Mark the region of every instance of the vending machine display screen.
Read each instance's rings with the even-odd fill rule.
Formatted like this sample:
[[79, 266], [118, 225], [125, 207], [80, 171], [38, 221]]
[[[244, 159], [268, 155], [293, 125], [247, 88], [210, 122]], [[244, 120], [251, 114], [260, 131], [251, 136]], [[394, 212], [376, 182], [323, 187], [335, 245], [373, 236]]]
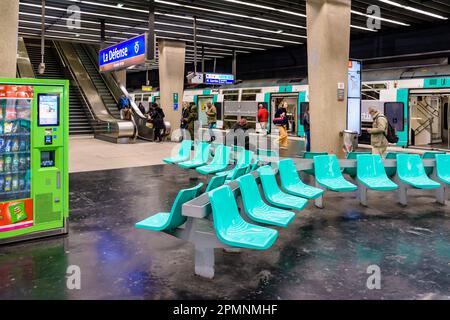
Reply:
[[59, 126], [59, 112], [60, 98], [59, 94], [38, 94], [38, 126]]

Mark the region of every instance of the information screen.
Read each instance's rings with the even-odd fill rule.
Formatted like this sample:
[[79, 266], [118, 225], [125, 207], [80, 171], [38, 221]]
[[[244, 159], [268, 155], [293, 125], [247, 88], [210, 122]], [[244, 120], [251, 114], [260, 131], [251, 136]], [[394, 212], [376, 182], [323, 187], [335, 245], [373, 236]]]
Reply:
[[349, 130], [361, 134], [361, 61], [349, 60], [348, 77], [348, 93], [347, 116], [347, 130]]
[[59, 94], [38, 94], [38, 126], [59, 126], [59, 112], [60, 98]]

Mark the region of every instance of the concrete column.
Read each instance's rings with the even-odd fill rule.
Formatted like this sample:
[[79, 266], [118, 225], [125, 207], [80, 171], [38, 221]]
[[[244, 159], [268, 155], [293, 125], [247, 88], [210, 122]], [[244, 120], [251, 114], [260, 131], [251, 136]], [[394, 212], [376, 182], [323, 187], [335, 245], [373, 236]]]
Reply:
[[0, 77], [5, 77], [16, 78], [17, 49], [18, 39], [18, 29], [19, 7], [19, 0], [1, 0], [0, 21], [0, 29], [2, 33], [2, 41], [0, 41], [0, 51], [1, 55], [0, 72]]
[[[350, 34], [351, 0], [306, 0], [308, 37], [307, 42], [309, 95], [311, 122], [311, 134], [312, 150], [317, 152], [322, 151], [343, 156], [342, 140], [339, 133], [346, 129], [348, 69]], [[338, 83], [345, 83], [345, 97], [343, 101], [338, 101]]]
[[[185, 71], [185, 56], [186, 46], [184, 42], [165, 40], [158, 40], [159, 57], [159, 72], [160, 94], [160, 103], [166, 116], [165, 120], [171, 123], [172, 130], [178, 129], [179, 127], [181, 115], [181, 105], [183, 98]], [[173, 94], [178, 92], [178, 110], [174, 110]]]

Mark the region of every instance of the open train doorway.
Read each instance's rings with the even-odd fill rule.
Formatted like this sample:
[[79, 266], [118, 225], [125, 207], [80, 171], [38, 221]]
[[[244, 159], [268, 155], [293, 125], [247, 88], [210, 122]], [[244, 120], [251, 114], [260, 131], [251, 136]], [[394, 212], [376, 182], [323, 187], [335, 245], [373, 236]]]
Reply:
[[299, 97], [298, 94], [271, 94], [271, 115], [273, 120], [277, 111], [286, 101], [288, 105], [287, 110], [287, 115], [289, 123], [288, 134], [297, 136], [298, 127], [297, 129], [298, 117], [298, 101]]
[[213, 96], [198, 96], [197, 104], [198, 112], [198, 119], [203, 127], [207, 127], [208, 125], [206, 112], [207, 110], [207, 104], [209, 103], [213, 104]]
[[411, 90], [409, 98], [410, 120], [410, 145], [420, 147], [439, 149], [450, 149], [449, 129], [448, 128], [450, 119], [449, 116], [450, 89], [439, 89], [437, 90]]

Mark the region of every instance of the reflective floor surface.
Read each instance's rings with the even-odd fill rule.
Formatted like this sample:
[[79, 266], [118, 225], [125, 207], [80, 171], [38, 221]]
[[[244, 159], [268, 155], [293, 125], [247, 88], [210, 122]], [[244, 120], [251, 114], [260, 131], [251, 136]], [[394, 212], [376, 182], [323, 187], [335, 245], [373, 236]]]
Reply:
[[[216, 275], [213, 281], [194, 276], [193, 246], [165, 234], [134, 229], [134, 223], [156, 212], [169, 210], [178, 190], [197, 183], [189, 180], [188, 173], [174, 166], [155, 166], [71, 174], [70, 186], [71, 215], [69, 235], [0, 247], [0, 299], [450, 299], [450, 205], [442, 206], [435, 204], [432, 191], [410, 191], [409, 207], [404, 208], [396, 204], [394, 193], [369, 192], [369, 208], [361, 207], [352, 193], [344, 194], [326, 193], [324, 210], [315, 209], [311, 203], [307, 209], [297, 214], [297, 220], [286, 229], [279, 229], [280, 235], [274, 246], [266, 251], [244, 250], [240, 253], [226, 253], [221, 250], [216, 250]], [[67, 267], [74, 265], [79, 266], [81, 271], [81, 290], [69, 290], [66, 285]], [[381, 277], [381, 289], [367, 289], [368, 267], [379, 266]]]

